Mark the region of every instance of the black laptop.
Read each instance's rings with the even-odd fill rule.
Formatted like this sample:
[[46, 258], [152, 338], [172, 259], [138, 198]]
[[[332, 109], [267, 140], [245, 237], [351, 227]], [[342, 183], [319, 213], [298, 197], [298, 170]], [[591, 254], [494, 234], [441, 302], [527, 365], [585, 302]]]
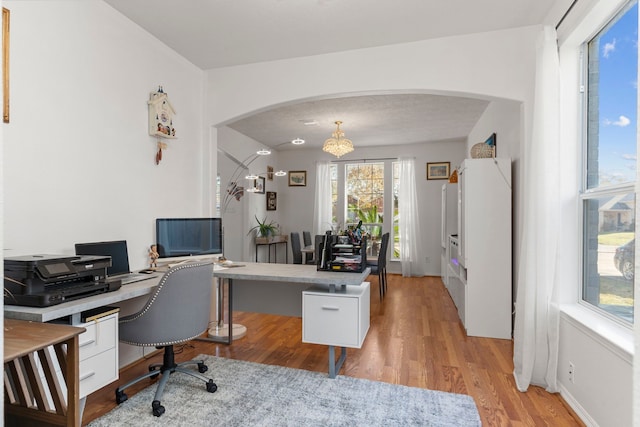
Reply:
[[123, 285], [132, 283], [155, 277], [155, 275], [136, 273], [131, 272], [129, 262], [127, 244], [126, 240], [120, 240], [116, 241], [95, 242], [83, 243], [75, 243], [75, 249], [76, 255], [106, 255], [111, 256], [112, 264], [107, 270], [107, 275], [108, 279], [120, 279]]

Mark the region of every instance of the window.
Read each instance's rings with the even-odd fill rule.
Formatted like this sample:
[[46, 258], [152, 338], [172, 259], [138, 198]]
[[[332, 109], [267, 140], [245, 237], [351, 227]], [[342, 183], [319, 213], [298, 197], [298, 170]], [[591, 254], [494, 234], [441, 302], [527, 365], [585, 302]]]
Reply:
[[357, 164], [346, 164], [345, 175], [345, 195], [346, 215], [345, 224], [347, 228], [355, 228], [362, 220], [362, 228], [369, 235], [367, 255], [373, 257], [377, 257], [381, 241], [384, 211], [384, 163], [359, 163]]
[[330, 170], [330, 174], [332, 197], [332, 223], [338, 223], [338, 170], [336, 164], [332, 164], [329, 166]]
[[393, 252], [391, 254], [391, 259], [400, 259], [400, 250], [399, 227], [399, 187], [400, 183], [399, 176], [399, 163], [394, 161], [393, 166], [393, 226], [392, 231], [390, 238], [392, 245]]
[[638, 75], [638, 5], [634, 0], [621, 11], [591, 40], [586, 45], [586, 90], [584, 187], [581, 193], [583, 220], [583, 275], [582, 300], [616, 319], [633, 324], [634, 292], [636, 183]]

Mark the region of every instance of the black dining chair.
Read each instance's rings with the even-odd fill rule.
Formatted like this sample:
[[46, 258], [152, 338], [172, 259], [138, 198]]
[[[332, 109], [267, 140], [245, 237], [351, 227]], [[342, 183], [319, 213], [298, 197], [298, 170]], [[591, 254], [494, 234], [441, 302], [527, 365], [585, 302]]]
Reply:
[[302, 264], [302, 256], [301, 247], [300, 236], [298, 232], [290, 232], [291, 240], [291, 244], [293, 259], [293, 264]]
[[382, 236], [380, 250], [379, 248], [378, 258], [375, 260], [367, 260], [367, 265], [371, 270], [371, 274], [377, 274], [378, 276], [380, 299], [382, 300], [386, 293], [387, 286], [386, 271], [386, 254], [388, 245], [389, 237], [389, 233], [384, 233]]

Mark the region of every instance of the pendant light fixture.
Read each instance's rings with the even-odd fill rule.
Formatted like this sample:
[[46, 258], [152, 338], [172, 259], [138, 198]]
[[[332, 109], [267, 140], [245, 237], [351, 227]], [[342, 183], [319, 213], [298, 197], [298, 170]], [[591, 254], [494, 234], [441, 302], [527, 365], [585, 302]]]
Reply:
[[323, 149], [326, 152], [336, 156], [338, 158], [355, 150], [354, 149], [352, 141], [344, 137], [344, 132], [339, 128], [343, 121], [336, 121], [335, 123], [337, 127], [336, 131], [332, 133], [332, 137], [328, 139], [324, 142]]

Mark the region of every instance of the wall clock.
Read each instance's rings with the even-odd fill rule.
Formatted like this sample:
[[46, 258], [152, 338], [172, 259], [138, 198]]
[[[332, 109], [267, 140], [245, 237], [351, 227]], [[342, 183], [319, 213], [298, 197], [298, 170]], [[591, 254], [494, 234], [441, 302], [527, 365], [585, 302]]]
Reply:
[[168, 95], [163, 90], [162, 86], [159, 86], [157, 91], [150, 94], [150, 98], [148, 102], [149, 112], [149, 134], [158, 138], [157, 144], [158, 148], [155, 161], [158, 165], [162, 158], [162, 150], [166, 148], [166, 144], [161, 139], [176, 139], [176, 130], [173, 123], [173, 118], [176, 113], [168, 98]]

